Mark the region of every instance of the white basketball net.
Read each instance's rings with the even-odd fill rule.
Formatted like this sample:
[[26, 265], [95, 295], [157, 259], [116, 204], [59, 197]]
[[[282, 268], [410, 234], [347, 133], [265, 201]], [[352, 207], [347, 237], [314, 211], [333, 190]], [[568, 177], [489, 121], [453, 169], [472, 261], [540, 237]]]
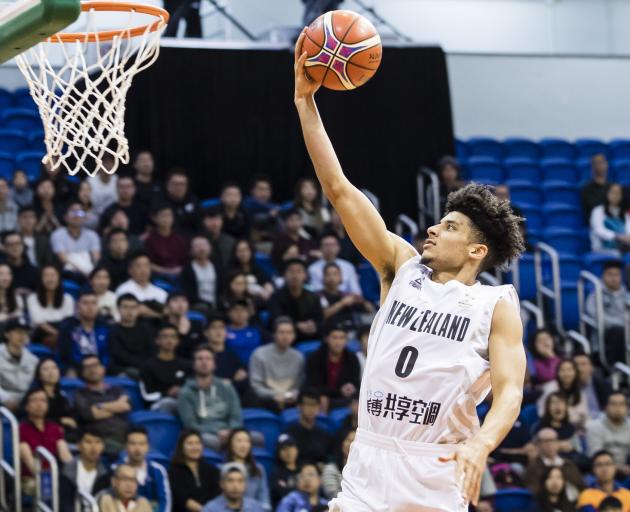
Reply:
[[[91, 10], [82, 14], [88, 18], [85, 39], [72, 42], [62, 42], [58, 36], [52, 37], [16, 57], [17, 64], [26, 78], [33, 98], [38, 107], [43, 123], [47, 153], [42, 162], [52, 171], [65, 168], [71, 176], [82, 170], [91, 176], [100, 171], [114, 173], [121, 163], [129, 163], [129, 146], [124, 131], [125, 99], [134, 76], [154, 63], [159, 54], [159, 39], [166, 25], [164, 19], [156, 32], [149, 29], [154, 17], [141, 35], [132, 38], [130, 28], [145, 24], [147, 16], [133, 11], [128, 13], [127, 29], [110, 41], [88, 42], [87, 32], [98, 33], [95, 18], [104, 13]], [[55, 52], [62, 52], [60, 67], [55, 67], [51, 62]], [[103, 160], [109, 160], [105, 166]]]

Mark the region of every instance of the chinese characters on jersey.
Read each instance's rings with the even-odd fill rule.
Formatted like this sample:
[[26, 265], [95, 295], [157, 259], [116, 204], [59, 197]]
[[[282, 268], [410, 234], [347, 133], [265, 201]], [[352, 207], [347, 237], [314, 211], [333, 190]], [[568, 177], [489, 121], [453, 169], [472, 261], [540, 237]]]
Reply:
[[436, 402], [420, 400], [415, 400], [404, 395], [399, 395], [391, 393], [386, 394], [380, 391], [371, 392], [367, 402], [367, 410], [368, 414], [379, 417], [408, 422], [413, 424], [433, 426], [439, 413], [441, 406], [441, 402]]

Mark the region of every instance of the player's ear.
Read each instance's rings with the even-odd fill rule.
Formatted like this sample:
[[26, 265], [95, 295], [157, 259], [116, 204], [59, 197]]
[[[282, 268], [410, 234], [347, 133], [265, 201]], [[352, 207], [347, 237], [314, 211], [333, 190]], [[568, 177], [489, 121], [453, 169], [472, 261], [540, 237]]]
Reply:
[[469, 247], [469, 257], [475, 260], [480, 261], [488, 255], [488, 249], [487, 245], [478, 243], [476, 244], [471, 244]]

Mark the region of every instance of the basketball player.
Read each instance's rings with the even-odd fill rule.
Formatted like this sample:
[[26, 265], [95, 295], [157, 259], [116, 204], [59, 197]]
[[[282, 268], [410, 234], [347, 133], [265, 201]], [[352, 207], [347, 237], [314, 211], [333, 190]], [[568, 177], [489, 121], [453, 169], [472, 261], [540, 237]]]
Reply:
[[[359, 428], [343, 473], [342, 491], [330, 503], [330, 511], [357, 512], [466, 511], [469, 502], [478, 503], [481, 476], [489, 454], [504, 439], [519, 414], [525, 365], [518, 300], [513, 286], [482, 286], [475, 278], [481, 271], [510, 261], [524, 251], [518, 220], [507, 203], [498, 199], [483, 185], [470, 185], [448, 196], [447, 214], [438, 224], [429, 228], [421, 260], [413, 247], [386, 229], [385, 223], [367, 198], [346, 179], [320, 118], [313, 96], [320, 85], [309, 81], [303, 70], [307, 53], [300, 54], [304, 32], [297, 41], [295, 57], [295, 100], [306, 145], [324, 192], [340, 216], [354, 244], [379, 272], [381, 283], [381, 307], [371, 327], [366, 365], [360, 392]], [[493, 404], [481, 428], [475, 409], [492, 387]]]

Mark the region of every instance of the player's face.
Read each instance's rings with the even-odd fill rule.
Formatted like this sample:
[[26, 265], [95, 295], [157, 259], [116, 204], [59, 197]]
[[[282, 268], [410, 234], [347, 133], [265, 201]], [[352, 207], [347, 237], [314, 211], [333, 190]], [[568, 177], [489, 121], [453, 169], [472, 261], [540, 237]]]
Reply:
[[423, 245], [422, 262], [434, 270], [449, 271], [456, 271], [461, 268], [472, 259], [480, 263], [487, 252], [487, 246], [474, 242], [470, 219], [464, 214], [457, 212], [451, 212], [442, 219], [440, 223], [430, 227], [427, 231], [428, 237]]

